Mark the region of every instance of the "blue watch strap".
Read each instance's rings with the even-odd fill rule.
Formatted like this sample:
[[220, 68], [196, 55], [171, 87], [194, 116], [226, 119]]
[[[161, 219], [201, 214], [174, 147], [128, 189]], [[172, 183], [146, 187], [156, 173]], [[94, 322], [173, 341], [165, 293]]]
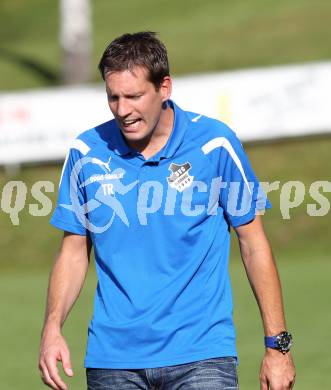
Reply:
[[265, 338], [264, 336], [265, 347], [272, 348], [276, 348], [278, 346], [277, 343], [277, 336], [266, 336]]

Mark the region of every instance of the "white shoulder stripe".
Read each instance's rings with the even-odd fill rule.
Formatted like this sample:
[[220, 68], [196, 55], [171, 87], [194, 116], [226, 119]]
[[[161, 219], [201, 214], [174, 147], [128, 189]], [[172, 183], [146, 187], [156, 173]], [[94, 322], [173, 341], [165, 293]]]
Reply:
[[203, 116], [201, 114], [197, 116], [190, 120], [193, 122], [196, 122]]
[[63, 166], [59, 183], [59, 187], [61, 184], [62, 180], [66, 165], [69, 157], [70, 151], [71, 149], [75, 149], [79, 151], [85, 156], [90, 150], [90, 148], [86, 143], [79, 139], [74, 139], [70, 146], [69, 151], [67, 152], [65, 160]]
[[85, 156], [90, 150], [90, 148], [86, 143], [79, 139], [75, 139], [72, 143], [70, 147], [70, 149], [75, 149], [79, 151]]
[[208, 154], [215, 149], [220, 147], [224, 147], [226, 149], [237, 166], [241, 174], [250, 194], [252, 194], [249, 184], [242, 165], [240, 160], [228, 139], [224, 137], [218, 137], [211, 140], [204, 145], [203, 145], [201, 149], [206, 156]]

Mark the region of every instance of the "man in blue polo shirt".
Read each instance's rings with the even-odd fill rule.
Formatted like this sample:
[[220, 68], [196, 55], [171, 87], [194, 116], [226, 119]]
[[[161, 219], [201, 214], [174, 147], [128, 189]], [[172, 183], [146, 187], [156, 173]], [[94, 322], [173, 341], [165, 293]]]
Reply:
[[66, 159], [61, 178], [58, 201], [51, 223], [65, 232], [60, 253], [55, 263], [50, 280], [46, 315], [41, 344], [39, 366], [44, 383], [55, 389], [67, 389], [56, 368], [56, 361], [61, 360], [66, 375], [73, 376], [67, 344], [61, 334], [61, 328], [82, 287], [88, 267], [90, 251], [94, 246], [98, 284], [95, 297], [94, 314], [89, 327], [85, 362], [88, 389], [206, 389], [237, 389], [235, 332], [232, 316], [232, 301], [228, 267], [231, 225], [237, 233], [245, 267], [261, 311], [265, 334], [266, 350], [260, 373], [262, 389], [290, 389], [294, 382], [294, 366], [289, 352], [291, 337], [286, 330], [278, 275], [259, 215], [269, 205], [239, 141], [225, 124], [199, 114], [183, 111], [170, 99], [171, 87], [166, 49], [152, 32], [122, 35], [106, 48], [98, 66], [105, 81], [109, 107], [115, 118], [83, 133], [73, 142]]

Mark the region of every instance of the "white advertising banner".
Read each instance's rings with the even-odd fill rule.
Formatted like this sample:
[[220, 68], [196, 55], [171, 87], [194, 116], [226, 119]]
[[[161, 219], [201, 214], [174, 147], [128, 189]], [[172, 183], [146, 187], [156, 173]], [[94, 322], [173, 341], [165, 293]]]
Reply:
[[249, 141], [306, 135], [331, 131], [331, 116], [330, 112], [331, 92], [331, 62], [325, 63], [286, 66], [229, 72], [221, 74], [205, 75], [178, 79], [174, 91], [174, 97], [183, 107], [194, 111], [198, 110], [204, 114], [220, 119], [232, 127], [243, 141]]
[[[173, 98], [178, 105], [185, 109], [222, 120], [234, 130], [242, 141], [249, 141], [298, 136], [331, 131], [331, 115], [329, 109], [331, 98], [331, 62], [256, 69], [174, 78]], [[0, 93], [0, 165], [17, 164], [27, 162], [63, 160], [71, 140], [82, 131], [91, 128], [112, 118], [107, 103], [104, 85], [63, 88], [59, 88], [13, 93]]]

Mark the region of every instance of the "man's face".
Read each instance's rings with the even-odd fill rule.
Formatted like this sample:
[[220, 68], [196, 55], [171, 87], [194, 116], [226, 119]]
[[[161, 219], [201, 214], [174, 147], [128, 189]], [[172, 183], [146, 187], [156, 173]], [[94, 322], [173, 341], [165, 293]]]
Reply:
[[160, 125], [160, 118], [162, 114], [162, 104], [170, 97], [171, 89], [171, 81], [170, 77], [165, 77], [157, 91], [153, 83], [147, 80], [147, 69], [137, 66], [130, 70], [114, 72], [109, 72], [106, 76], [106, 88], [109, 106], [126, 140], [133, 146], [137, 143], [151, 137], [153, 133]]

